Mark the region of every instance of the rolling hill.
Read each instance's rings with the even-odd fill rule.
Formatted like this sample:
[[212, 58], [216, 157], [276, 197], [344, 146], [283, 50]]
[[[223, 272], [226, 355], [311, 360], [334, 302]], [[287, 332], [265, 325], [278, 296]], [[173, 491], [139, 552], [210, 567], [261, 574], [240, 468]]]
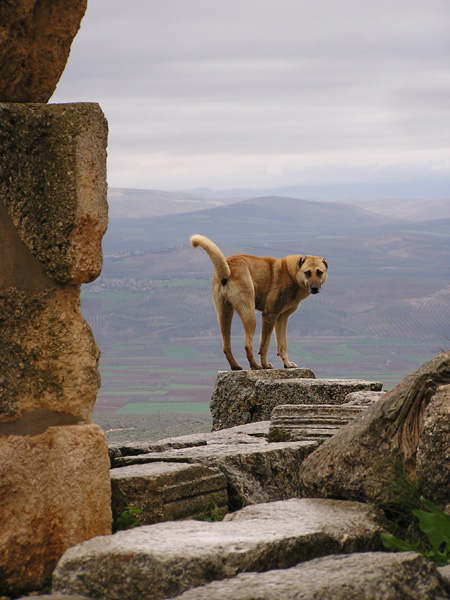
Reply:
[[246, 240], [258, 245], [276, 244], [277, 240], [288, 240], [297, 243], [307, 240], [325, 236], [339, 237], [357, 234], [368, 234], [376, 227], [394, 226], [401, 222], [395, 219], [381, 216], [361, 208], [339, 203], [321, 203], [282, 197], [265, 197], [246, 200], [231, 204], [189, 213], [175, 214], [148, 219], [112, 219], [105, 240], [105, 252], [109, 253], [139, 249], [143, 250], [184, 245], [192, 233], [203, 233], [213, 239], [240, 245]]
[[[349, 376], [377, 378], [391, 385], [442, 348], [450, 346], [450, 219], [413, 222], [376, 214], [351, 205], [271, 197], [256, 198], [188, 213], [181, 213], [146, 219], [113, 219], [104, 243], [105, 257], [101, 279], [83, 288], [82, 299], [83, 313], [91, 325], [102, 352], [101, 368], [103, 384], [98, 405], [105, 410], [122, 409], [129, 403], [163, 400], [167, 402], [204, 402], [209, 399], [217, 370], [228, 368], [221, 351], [221, 341], [210, 293], [212, 266], [204, 251], [189, 247], [189, 236], [193, 233], [202, 233], [212, 238], [227, 255], [240, 252], [277, 256], [303, 252], [325, 256], [330, 264], [329, 277], [319, 296], [307, 299], [290, 319], [288, 338], [291, 358], [297, 363], [312, 368], [318, 376]], [[237, 319], [233, 326], [233, 344], [240, 361], [243, 357], [242, 329]], [[276, 361], [272, 342], [271, 359]]]

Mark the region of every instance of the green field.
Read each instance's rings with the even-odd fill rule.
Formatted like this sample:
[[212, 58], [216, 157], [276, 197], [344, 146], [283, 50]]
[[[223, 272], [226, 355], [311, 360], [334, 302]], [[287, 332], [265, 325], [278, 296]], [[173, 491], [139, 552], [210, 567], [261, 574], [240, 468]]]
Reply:
[[180, 360], [195, 360], [202, 359], [202, 355], [198, 351], [197, 349], [192, 346], [188, 345], [184, 345], [182, 346], [163, 346], [163, 352], [165, 356], [169, 359]]

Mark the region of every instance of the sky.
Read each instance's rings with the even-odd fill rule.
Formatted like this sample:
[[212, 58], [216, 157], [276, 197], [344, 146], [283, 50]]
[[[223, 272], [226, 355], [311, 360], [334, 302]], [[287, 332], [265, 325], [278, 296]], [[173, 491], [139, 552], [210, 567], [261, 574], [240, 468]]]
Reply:
[[51, 102], [99, 102], [109, 122], [108, 181], [111, 187], [171, 190], [281, 187], [285, 186], [365, 182], [439, 181], [450, 179], [450, 0], [126, 0], [88, 0], [88, 9], [74, 41], [68, 63]]

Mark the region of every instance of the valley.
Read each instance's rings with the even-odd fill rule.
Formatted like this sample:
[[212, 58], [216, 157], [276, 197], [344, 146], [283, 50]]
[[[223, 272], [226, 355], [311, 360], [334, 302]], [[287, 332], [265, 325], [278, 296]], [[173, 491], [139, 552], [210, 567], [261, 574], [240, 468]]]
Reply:
[[[290, 358], [300, 366], [311, 368], [318, 377], [358, 377], [380, 380], [387, 390], [440, 350], [448, 348], [450, 335], [450, 221], [446, 219], [427, 221], [406, 221], [337, 203], [308, 202], [290, 198], [261, 198], [241, 201], [202, 210], [144, 219], [113, 219], [104, 242], [105, 261], [102, 276], [96, 281], [82, 288], [82, 310], [93, 331], [102, 352], [101, 366], [102, 386], [96, 406], [97, 413], [131, 415], [157, 413], [208, 415], [208, 405], [217, 371], [229, 368], [221, 351], [221, 340], [211, 297], [212, 266], [204, 251], [189, 247], [189, 235], [202, 232], [215, 241], [227, 255], [242, 252], [259, 255], [283, 256], [296, 253], [325, 255], [330, 265], [329, 277], [319, 296], [307, 298], [289, 320], [288, 345]], [[233, 351], [245, 369], [242, 326], [236, 317], [233, 326]], [[269, 355], [274, 366], [279, 367], [273, 339]]]

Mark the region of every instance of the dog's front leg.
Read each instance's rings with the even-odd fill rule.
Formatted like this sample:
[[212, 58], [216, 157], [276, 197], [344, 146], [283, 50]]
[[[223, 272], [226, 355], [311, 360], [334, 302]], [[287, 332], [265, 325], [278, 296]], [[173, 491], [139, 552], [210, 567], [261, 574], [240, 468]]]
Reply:
[[259, 353], [262, 367], [266, 369], [270, 369], [273, 368], [273, 365], [267, 361], [267, 355], [270, 343], [270, 339], [277, 319], [276, 315], [271, 313], [267, 314], [264, 311], [262, 314], [261, 337]]
[[289, 361], [287, 353], [287, 327], [288, 319], [290, 315], [293, 311], [279, 315], [275, 327], [275, 334], [277, 345], [277, 353], [281, 360], [283, 364], [284, 368], [295, 368], [298, 366], [293, 362]]

